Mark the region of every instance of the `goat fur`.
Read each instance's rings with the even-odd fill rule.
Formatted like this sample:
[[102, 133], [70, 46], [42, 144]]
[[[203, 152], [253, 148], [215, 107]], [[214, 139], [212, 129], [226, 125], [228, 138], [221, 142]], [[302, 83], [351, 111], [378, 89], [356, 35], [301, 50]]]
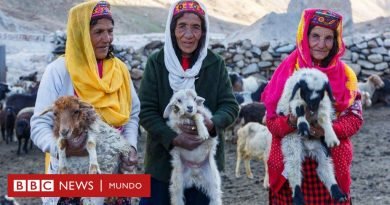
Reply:
[[238, 139], [237, 142], [237, 157], [235, 173], [236, 177], [240, 177], [240, 169], [241, 159], [245, 160], [244, 161], [245, 167], [247, 177], [252, 179], [253, 176], [250, 165], [250, 160], [254, 158], [261, 160], [263, 160], [265, 168], [265, 174], [263, 184], [264, 188], [269, 189], [269, 184], [268, 167], [267, 163], [271, 146], [272, 136], [267, 127], [259, 123], [255, 122], [249, 122], [249, 123], [237, 130]]
[[[284, 158], [284, 169], [283, 174], [289, 182], [292, 191], [294, 204], [304, 204], [301, 188], [303, 177], [301, 172], [302, 168], [302, 163], [306, 156], [310, 157], [317, 161], [318, 165], [317, 172], [318, 176], [328, 190], [332, 197], [337, 201], [342, 201], [346, 200], [346, 195], [341, 192], [335, 178], [333, 163], [331, 158], [328, 153], [328, 147], [333, 147], [339, 145], [339, 141], [332, 127], [332, 117], [333, 113], [332, 102], [333, 98], [328, 79], [326, 75], [317, 69], [304, 68], [297, 71], [288, 79], [277, 107], [278, 114], [286, 115], [290, 114], [297, 117], [297, 122], [298, 132], [294, 132], [289, 134], [282, 139], [282, 151]], [[305, 116], [306, 110], [310, 110], [310, 113], [314, 113], [313, 117], [316, 118], [317, 122], [324, 130], [324, 142], [318, 139], [310, 138], [309, 134], [310, 125]]]
[[[98, 116], [92, 106], [84, 102], [73, 96], [62, 96], [55, 101], [54, 105], [41, 113], [42, 115], [48, 112], [55, 112], [53, 133], [57, 140], [59, 159], [59, 172], [73, 174], [98, 173], [107, 174], [118, 173], [119, 169], [120, 157], [121, 155], [128, 156], [131, 146], [123, 137], [118, 130], [103, 122]], [[85, 145], [89, 153], [89, 157], [65, 157], [65, 151], [66, 147], [62, 145], [65, 136], [60, 133], [69, 128], [70, 137], [79, 136], [81, 133], [85, 133], [87, 138]], [[72, 115], [75, 111], [79, 112], [78, 116], [71, 121], [65, 122], [61, 121], [59, 115]], [[69, 125], [64, 128], [64, 124], [69, 123]], [[96, 165], [91, 167], [91, 164]]]
[[164, 112], [164, 118], [168, 118], [167, 125], [173, 129], [176, 133], [180, 134], [181, 132], [179, 125], [190, 120], [194, 120], [195, 122], [199, 137], [205, 141], [196, 148], [192, 150], [188, 150], [180, 147], [174, 147], [170, 152], [172, 158], [171, 163], [173, 168], [170, 181], [170, 188], [169, 186], [171, 201], [172, 205], [184, 205], [184, 190], [193, 186], [197, 187], [207, 195], [210, 200], [210, 205], [222, 205], [222, 200], [221, 181], [214, 157], [216, 152], [217, 141], [217, 137], [210, 137], [207, 129], [204, 123], [204, 115], [209, 118], [212, 117], [211, 112], [203, 106], [204, 99], [196, 94], [195, 90], [189, 89], [183, 89], [173, 94]]

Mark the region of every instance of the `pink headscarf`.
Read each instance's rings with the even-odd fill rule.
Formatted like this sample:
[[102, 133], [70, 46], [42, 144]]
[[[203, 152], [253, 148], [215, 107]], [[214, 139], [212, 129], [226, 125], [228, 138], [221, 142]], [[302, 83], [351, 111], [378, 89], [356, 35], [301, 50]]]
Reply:
[[[342, 38], [342, 16], [339, 15], [331, 11], [318, 9], [306, 9], [303, 13], [298, 28], [296, 41], [297, 47], [279, 66], [274, 73], [269, 83], [263, 93], [261, 99], [265, 104], [267, 112], [267, 119], [277, 115], [276, 110], [277, 104], [282, 94], [284, 86], [288, 78], [292, 75], [294, 71], [303, 68], [314, 68], [320, 70], [328, 76], [335, 101], [335, 109], [338, 114], [350, 106], [356, 97], [357, 89], [357, 79], [355, 74], [352, 69], [342, 62], [341, 62], [340, 57], [344, 54], [345, 48]], [[328, 67], [324, 68], [313, 65], [310, 51], [307, 33], [311, 22], [317, 11], [320, 12], [329, 13], [335, 15], [339, 18], [339, 22], [336, 28], [337, 34], [338, 52], [329, 63]]]

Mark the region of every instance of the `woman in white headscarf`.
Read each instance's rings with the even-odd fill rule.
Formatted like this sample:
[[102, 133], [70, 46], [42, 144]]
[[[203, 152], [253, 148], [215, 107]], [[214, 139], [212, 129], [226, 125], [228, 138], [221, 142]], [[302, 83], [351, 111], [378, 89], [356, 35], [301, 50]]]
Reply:
[[[140, 204], [169, 204], [169, 181], [171, 173], [170, 156], [169, 152], [175, 145], [192, 151], [203, 142], [196, 137], [197, 132], [190, 129], [194, 125], [182, 125], [182, 134], [176, 133], [166, 125], [163, 113], [173, 93], [184, 88], [195, 89], [198, 95], [205, 98], [205, 106], [211, 110], [213, 115], [212, 119], [205, 119], [205, 124], [212, 136], [218, 135], [219, 144], [217, 149], [216, 158], [219, 170], [224, 170], [224, 155], [223, 151], [224, 143], [222, 130], [233, 123], [238, 114], [238, 105], [233, 95], [231, 85], [223, 59], [208, 49], [209, 29], [206, 8], [198, 1], [185, 0], [174, 3], [170, 9], [167, 21], [165, 35], [165, 45], [163, 49], [149, 57], [139, 92], [141, 102], [140, 123], [148, 133], [145, 157], [145, 172], [152, 175], [151, 192], [151, 197], [142, 199]], [[193, 187], [185, 191], [186, 204], [208, 204], [208, 198], [197, 188]]]

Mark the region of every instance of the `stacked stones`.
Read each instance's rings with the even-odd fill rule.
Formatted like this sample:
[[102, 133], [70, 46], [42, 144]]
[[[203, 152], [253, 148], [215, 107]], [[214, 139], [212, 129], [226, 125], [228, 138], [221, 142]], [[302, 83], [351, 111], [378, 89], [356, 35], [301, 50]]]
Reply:
[[[266, 79], [269, 79], [277, 67], [295, 48], [295, 44], [277, 41], [266, 42], [259, 45], [253, 45], [250, 40], [241, 40], [227, 45], [227, 47], [219, 43], [211, 43], [210, 49], [219, 54], [225, 59], [226, 65], [229, 72], [237, 72], [244, 76], [255, 75], [260, 76]], [[390, 31], [384, 33], [380, 33], [350, 36], [344, 39], [347, 50], [342, 58], [356, 73], [360, 80], [365, 80], [370, 74], [377, 74], [386, 78], [390, 78]], [[142, 74], [146, 64], [147, 57], [161, 49], [165, 43], [159, 41], [153, 41], [137, 51], [131, 47], [121, 46], [114, 46], [114, 54], [119, 58], [126, 63], [132, 76], [133, 80], [138, 80], [142, 78]], [[56, 32], [54, 36], [56, 40], [52, 40], [56, 47], [53, 52], [58, 55], [63, 53], [57, 51], [64, 51], [66, 37], [63, 37], [65, 33]]]
[[221, 55], [225, 60], [226, 66], [229, 72], [238, 72], [244, 76], [248, 76], [254, 74], [259, 74], [267, 78], [270, 77], [275, 69], [285, 57], [295, 49], [295, 45], [282, 42], [278, 42], [274, 41], [270, 42], [266, 42], [259, 45], [253, 45], [250, 40], [243, 40], [228, 44], [227, 49], [225, 49], [223, 45], [219, 44], [212, 45], [211, 48], [213, 51]]
[[348, 37], [344, 38], [347, 49], [343, 57], [344, 62], [351, 66], [360, 79], [364, 79], [368, 76], [372, 74], [377, 74], [384, 77], [389, 77], [390, 71], [390, 32], [383, 33], [376, 33], [361, 35], [356, 35], [352, 37]]

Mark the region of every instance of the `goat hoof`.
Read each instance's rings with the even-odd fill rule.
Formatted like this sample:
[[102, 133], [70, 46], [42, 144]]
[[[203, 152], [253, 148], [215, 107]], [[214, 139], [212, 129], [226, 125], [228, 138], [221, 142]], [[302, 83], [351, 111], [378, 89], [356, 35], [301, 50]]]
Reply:
[[338, 186], [339, 185], [333, 184], [331, 187], [331, 194], [333, 199], [338, 202], [343, 202], [347, 201], [347, 195], [346, 195], [343, 193], [342, 192]]
[[59, 171], [60, 174], [67, 174], [68, 172], [66, 167], [62, 167], [64, 168], [60, 168]]
[[303, 194], [300, 187], [298, 185], [297, 187], [296, 185], [294, 194], [293, 199], [293, 205], [303, 205], [305, 204]]
[[235, 177], [236, 175], [236, 178], [240, 178], [241, 176], [241, 175], [236, 173]]
[[101, 170], [100, 170], [99, 166], [95, 165], [90, 165], [89, 172], [89, 174], [101, 174]]
[[253, 174], [249, 174], [246, 176], [250, 179], [253, 179], [253, 177], [254, 179]]

